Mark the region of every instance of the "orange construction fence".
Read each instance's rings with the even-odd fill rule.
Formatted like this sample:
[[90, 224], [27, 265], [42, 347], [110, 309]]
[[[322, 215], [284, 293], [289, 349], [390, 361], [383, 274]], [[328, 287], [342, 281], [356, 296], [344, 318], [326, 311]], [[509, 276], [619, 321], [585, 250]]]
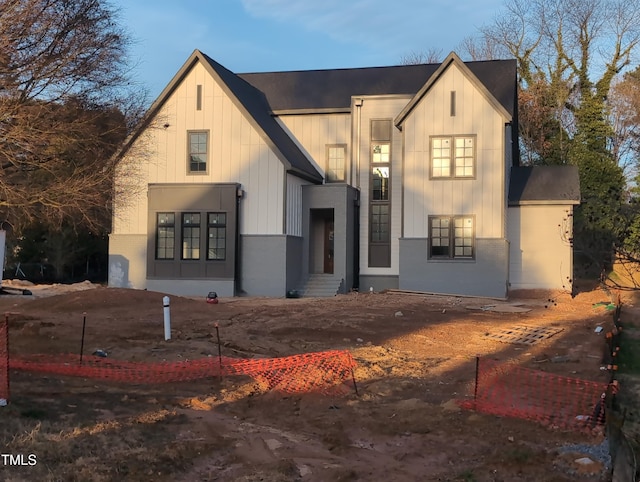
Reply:
[[459, 402], [462, 407], [490, 414], [532, 420], [551, 427], [571, 430], [590, 429], [605, 424], [605, 395], [608, 388], [608, 384], [560, 376], [546, 372], [525, 368], [512, 363], [501, 363], [494, 360], [477, 358], [476, 363], [476, 378], [473, 399]]
[[353, 376], [354, 360], [348, 351], [335, 350], [322, 352], [301, 354], [279, 358], [257, 359], [240, 359], [225, 357], [210, 357], [194, 360], [152, 363], [113, 360], [108, 358], [92, 356], [86, 356], [81, 359], [79, 355], [35, 355], [9, 358], [9, 366], [10, 370], [15, 370], [99, 379], [109, 381], [142, 384], [164, 383], [186, 381], [219, 376], [244, 375], [251, 376], [261, 383], [263, 389], [273, 389], [290, 393], [316, 391], [331, 393], [345, 382], [353, 382], [355, 388], [355, 380]]

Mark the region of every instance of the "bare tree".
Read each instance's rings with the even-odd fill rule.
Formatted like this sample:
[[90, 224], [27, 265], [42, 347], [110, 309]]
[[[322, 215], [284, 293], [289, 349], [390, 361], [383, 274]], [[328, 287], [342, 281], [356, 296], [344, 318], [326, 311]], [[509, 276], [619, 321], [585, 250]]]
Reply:
[[9, 219], [15, 226], [38, 218], [57, 225], [64, 220], [92, 225], [108, 223], [105, 211], [110, 208], [113, 175], [116, 165], [113, 154], [126, 135], [131, 119], [141, 112], [142, 102], [135, 105], [124, 103], [128, 93], [124, 89], [132, 87], [126, 53], [131, 39], [118, 24], [117, 11], [103, 0], [5, 0], [0, 3], [0, 218]]
[[431, 48], [426, 51], [415, 51], [403, 56], [401, 59], [401, 65], [414, 65], [421, 64], [438, 63], [442, 62], [443, 58], [442, 49]]

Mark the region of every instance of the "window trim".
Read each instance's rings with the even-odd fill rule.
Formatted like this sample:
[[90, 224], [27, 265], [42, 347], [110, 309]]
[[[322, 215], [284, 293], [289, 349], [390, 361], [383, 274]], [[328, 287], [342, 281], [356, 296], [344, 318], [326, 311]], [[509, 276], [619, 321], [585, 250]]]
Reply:
[[[186, 157], [187, 165], [187, 175], [207, 175], [209, 171], [210, 159], [210, 131], [207, 129], [202, 129], [198, 130], [188, 130], [187, 133]], [[206, 134], [206, 140], [205, 165], [205, 169], [201, 171], [195, 171], [191, 169], [191, 134]]]
[[[343, 183], [347, 182], [347, 144], [346, 143], [342, 144], [325, 144], [325, 183]], [[342, 148], [343, 152], [342, 180], [334, 180], [330, 179], [328, 173], [331, 171], [330, 166], [330, 158], [329, 153], [331, 148]]]
[[[472, 214], [459, 214], [455, 215], [428, 215], [428, 235], [427, 258], [430, 260], [453, 260], [457, 261], [474, 260], [476, 259], [477, 242], [476, 237], [476, 216]], [[450, 224], [449, 233], [449, 255], [432, 255], [432, 223], [434, 219], [448, 219]], [[469, 217], [472, 221], [471, 247], [472, 253], [471, 256], [455, 255], [455, 219], [465, 219]]]
[[[477, 134], [457, 134], [455, 135], [431, 135], [429, 141], [429, 180], [435, 180], [469, 179], [476, 179], [477, 173]], [[455, 175], [455, 140], [465, 138], [469, 138], [473, 139], [473, 162], [472, 166], [473, 174], [468, 176]], [[433, 172], [433, 141], [436, 139], [449, 139], [451, 143], [449, 162], [449, 170], [450, 174], [447, 176], [435, 176]]]
[[[211, 261], [215, 262], [222, 261], [226, 261], [227, 257], [227, 223], [228, 213], [225, 211], [211, 211], [206, 213], [206, 225], [207, 229], [206, 234], [207, 238], [206, 247], [205, 261]], [[224, 229], [224, 241], [225, 239], [224, 256], [220, 257], [213, 258], [209, 257], [210, 249], [211, 249], [210, 242], [211, 238], [209, 235], [211, 228], [220, 229]], [[209, 223], [209, 215], [214, 214], [218, 215], [223, 214], [224, 216], [224, 223]]]

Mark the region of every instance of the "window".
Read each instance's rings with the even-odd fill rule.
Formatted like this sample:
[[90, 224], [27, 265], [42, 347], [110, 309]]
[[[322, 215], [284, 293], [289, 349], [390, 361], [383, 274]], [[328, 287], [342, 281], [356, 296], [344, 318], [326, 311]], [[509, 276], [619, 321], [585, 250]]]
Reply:
[[189, 173], [206, 173], [207, 169], [208, 147], [208, 131], [190, 131], [188, 135], [189, 163]]
[[200, 259], [200, 213], [182, 213], [182, 260], [195, 260]]
[[326, 173], [325, 177], [327, 182], [345, 182], [346, 145], [327, 145], [326, 152], [327, 159], [326, 168]]
[[161, 260], [170, 260], [174, 259], [175, 238], [175, 213], [157, 213], [156, 246], [156, 259]]
[[474, 216], [429, 216], [429, 258], [465, 258], [469, 259], [474, 257]]
[[391, 267], [391, 244], [390, 240], [391, 214], [390, 202], [391, 170], [391, 153], [392, 123], [389, 119], [371, 120], [371, 151], [369, 205], [369, 267]]
[[474, 177], [475, 173], [475, 136], [448, 136], [444, 137], [431, 137], [431, 178], [449, 178], [453, 177], [457, 178]]
[[207, 228], [208, 232], [207, 241], [207, 260], [226, 260], [226, 213], [207, 213]]
[[371, 243], [388, 243], [390, 239], [389, 206], [388, 203], [384, 205], [380, 204], [373, 204], [371, 207]]

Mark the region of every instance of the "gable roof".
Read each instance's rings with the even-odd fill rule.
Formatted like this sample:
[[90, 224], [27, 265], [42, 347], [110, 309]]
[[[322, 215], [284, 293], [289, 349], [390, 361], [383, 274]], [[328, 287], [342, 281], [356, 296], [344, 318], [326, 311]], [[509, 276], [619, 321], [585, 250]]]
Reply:
[[132, 135], [127, 140], [123, 148], [118, 155], [123, 156], [135, 140], [150, 123], [169, 97], [199, 61], [218, 83], [221, 87], [274, 152], [284, 165], [287, 171], [309, 181], [319, 183], [324, 179], [298, 146], [270, 114], [269, 106], [262, 93], [233, 73], [196, 49], [150, 107], [141, 123]]
[[512, 167], [510, 181], [508, 199], [509, 205], [537, 204], [580, 204], [580, 188], [579, 175], [577, 166], [562, 165], [560, 166], [544, 166]]
[[[350, 110], [352, 96], [384, 95], [404, 95], [415, 96], [435, 74], [443, 64], [420, 64], [385, 67], [258, 73], [237, 74], [243, 79], [265, 94], [272, 111], [305, 110]], [[515, 117], [516, 108], [516, 60], [499, 60], [468, 62], [464, 64], [458, 59], [459, 63], [468, 69], [508, 113], [511, 117]]]
[[414, 97], [407, 108], [413, 107], [449, 64], [453, 61], [466, 73], [506, 117], [517, 119], [516, 84], [516, 60], [496, 60], [464, 63], [453, 53], [441, 64], [428, 64], [365, 68], [235, 74], [198, 50], [195, 50], [154, 102], [140, 125], [126, 142], [119, 155], [124, 154], [195, 65], [200, 62], [213, 77], [283, 163], [287, 171], [309, 181], [319, 183], [323, 178], [305, 154], [274, 117], [274, 113], [292, 111], [334, 112], [339, 111], [350, 112], [352, 97], [375, 95], [407, 95]]
[[[468, 66], [464, 64], [458, 56], [452, 51], [432, 75], [428, 79], [407, 105], [398, 115], [395, 120], [395, 125], [400, 127], [402, 123], [414, 108], [451, 65], [456, 65], [462, 72], [468, 80], [472, 82], [475, 86], [484, 96], [491, 105], [509, 122], [513, 117], [513, 111], [510, 112], [489, 89], [488, 86], [495, 86], [494, 82], [487, 84], [483, 83], [473, 72]], [[495, 81], [504, 80], [510, 80], [515, 83], [516, 76], [509, 77], [495, 77]], [[507, 87], [500, 82], [497, 82], [502, 88]], [[501, 91], [500, 94], [506, 93]]]

